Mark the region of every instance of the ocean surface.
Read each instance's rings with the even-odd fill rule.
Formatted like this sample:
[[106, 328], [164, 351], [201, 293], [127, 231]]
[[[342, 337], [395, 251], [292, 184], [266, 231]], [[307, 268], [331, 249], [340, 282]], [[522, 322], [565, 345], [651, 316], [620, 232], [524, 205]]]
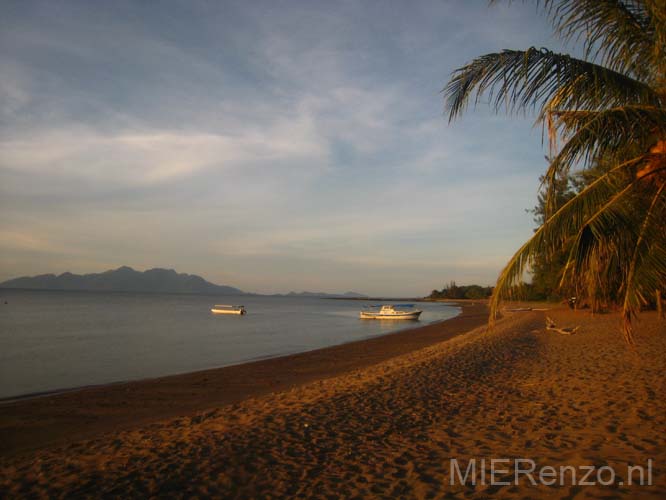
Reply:
[[[359, 320], [358, 315], [366, 301], [284, 297], [220, 297], [184, 295], [0, 290], [0, 398], [168, 375], [230, 365], [252, 360], [306, 351], [366, 338], [447, 319], [458, 314], [459, 308], [438, 303], [417, 303], [423, 313], [419, 322]], [[248, 312], [245, 316], [212, 315], [209, 308], [216, 303], [245, 305]]]

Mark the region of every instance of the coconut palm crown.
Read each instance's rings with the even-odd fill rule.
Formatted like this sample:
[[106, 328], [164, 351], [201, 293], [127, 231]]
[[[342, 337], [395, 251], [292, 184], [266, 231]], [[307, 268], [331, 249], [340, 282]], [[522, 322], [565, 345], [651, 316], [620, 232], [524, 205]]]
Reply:
[[[521, 112], [533, 109], [549, 139], [551, 160], [545, 176], [545, 188], [548, 193], [546, 220], [515, 254], [500, 273], [491, 302], [491, 322], [495, 319], [501, 300], [513, 298], [525, 273], [538, 256], [556, 249], [567, 248], [569, 256], [561, 273], [560, 285], [574, 290], [592, 303], [614, 303], [622, 309], [624, 338], [633, 345], [632, 320], [640, 309], [660, 298], [666, 284], [666, 2], [662, 0], [544, 0], [537, 3], [550, 19], [557, 34], [566, 42], [582, 42], [584, 56], [579, 59], [545, 49], [504, 50], [479, 57], [454, 72], [444, 91], [450, 121], [462, 114], [470, 102], [477, 103], [485, 95], [496, 111]], [[571, 171], [588, 169], [599, 172], [578, 194], [562, 206], [556, 206], [553, 185]]]

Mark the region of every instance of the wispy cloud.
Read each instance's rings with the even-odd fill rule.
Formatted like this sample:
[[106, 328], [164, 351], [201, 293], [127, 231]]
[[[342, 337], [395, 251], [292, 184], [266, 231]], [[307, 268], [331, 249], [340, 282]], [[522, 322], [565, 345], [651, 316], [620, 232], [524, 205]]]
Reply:
[[118, 183], [128, 185], [158, 182], [190, 175], [204, 168], [229, 169], [238, 168], [246, 162], [292, 160], [321, 158], [327, 151], [317, 139], [307, 119], [300, 117], [293, 121], [282, 121], [263, 128], [242, 130], [232, 136], [213, 133], [165, 130], [127, 131], [115, 134], [102, 132], [75, 125], [35, 133], [29, 136], [0, 142], [1, 163], [4, 168], [36, 175], [47, 172], [92, 179], [102, 183]]

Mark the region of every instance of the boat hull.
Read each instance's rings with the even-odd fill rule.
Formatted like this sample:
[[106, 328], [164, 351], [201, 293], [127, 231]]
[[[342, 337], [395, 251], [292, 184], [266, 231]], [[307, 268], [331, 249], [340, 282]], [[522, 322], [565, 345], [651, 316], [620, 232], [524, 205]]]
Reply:
[[361, 319], [393, 320], [418, 320], [420, 315], [422, 311], [397, 312], [390, 314], [375, 312], [361, 311], [360, 314]]
[[212, 308], [211, 311], [214, 314], [238, 315], [242, 315], [245, 314], [245, 310], [232, 310], [218, 309]]

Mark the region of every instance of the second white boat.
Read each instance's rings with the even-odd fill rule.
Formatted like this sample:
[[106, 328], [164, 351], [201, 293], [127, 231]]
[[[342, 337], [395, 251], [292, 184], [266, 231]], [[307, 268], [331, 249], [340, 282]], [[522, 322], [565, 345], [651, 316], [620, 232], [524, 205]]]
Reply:
[[360, 319], [378, 319], [401, 320], [417, 320], [422, 312], [421, 310], [415, 309], [412, 304], [401, 304], [397, 305], [391, 305], [371, 306], [360, 312]]

